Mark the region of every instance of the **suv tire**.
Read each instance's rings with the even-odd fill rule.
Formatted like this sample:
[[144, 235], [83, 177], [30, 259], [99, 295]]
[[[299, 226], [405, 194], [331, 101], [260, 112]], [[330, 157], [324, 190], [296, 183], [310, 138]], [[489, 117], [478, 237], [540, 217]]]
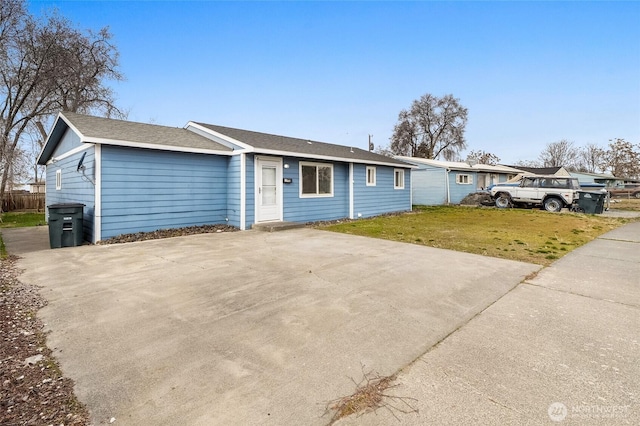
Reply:
[[548, 198], [544, 200], [543, 205], [544, 209], [549, 212], [560, 212], [563, 206], [563, 203], [559, 198], [555, 197], [548, 197]]
[[495, 199], [495, 206], [498, 208], [509, 208], [512, 204], [510, 196], [507, 194], [501, 193], [497, 195], [499, 196]]

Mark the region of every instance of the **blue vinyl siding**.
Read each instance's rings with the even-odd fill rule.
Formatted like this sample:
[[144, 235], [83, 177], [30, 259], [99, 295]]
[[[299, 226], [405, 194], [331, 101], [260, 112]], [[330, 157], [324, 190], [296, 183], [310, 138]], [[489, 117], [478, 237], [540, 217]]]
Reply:
[[221, 156], [170, 152], [108, 146], [102, 146], [102, 239], [128, 233], [143, 232], [196, 225], [226, 223], [227, 211], [227, 180], [228, 158]]
[[[462, 199], [468, 195], [476, 192], [477, 172], [457, 171], [453, 170], [449, 172], [450, 194], [450, 204], [459, 204]], [[460, 184], [456, 182], [456, 176], [459, 174], [468, 175], [471, 182], [470, 184]]]
[[391, 212], [411, 210], [411, 173], [409, 169], [403, 169], [405, 182], [404, 189], [394, 189], [394, 168], [385, 166], [375, 166], [376, 170], [376, 186], [366, 186], [366, 166], [362, 164], [354, 164], [353, 168], [354, 208], [354, 217], [368, 217]]
[[411, 174], [412, 182], [413, 204], [418, 205], [439, 205], [447, 203], [447, 195], [445, 169], [440, 168], [422, 168], [412, 170]]
[[[449, 203], [454, 204], [458, 204], [468, 194], [476, 192], [476, 186], [478, 177], [476, 172], [472, 171], [458, 171], [454, 170], [447, 172], [445, 168], [420, 165], [420, 168], [412, 171], [413, 195], [413, 204], [420, 205], [441, 205], [447, 203], [447, 177], [449, 184]], [[458, 174], [468, 175], [471, 181], [471, 184], [460, 184], [455, 181]]]
[[241, 172], [241, 157], [237, 155], [230, 158], [228, 162], [227, 176], [227, 182], [228, 186], [227, 193], [227, 216], [229, 220], [228, 223], [233, 226], [240, 227], [240, 220], [241, 198], [240, 190]]
[[[86, 153], [83, 164], [86, 168], [84, 174], [94, 180], [95, 167], [94, 154], [95, 151], [93, 145], [87, 149], [63, 159], [47, 165], [46, 170], [46, 194], [45, 198], [47, 206], [60, 203], [80, 203], [85, 204], [83, 211], [83, 238], [88, 241], [93, 241], [94, 210], [95, 208], [95, 186], [77, 170], [78, 163], [82, 155]], [[61, 169], [61, 189], [56, 191], [56, 171]], [[79, 145], [66, 144], [68, 148], [73, 148]], [[57, 149], [57, 155], [62, 155], [64, 151]], [[68, 141], [68, 136], [75, 135], [69, 132], [65, 137]], [[47, 220], [48, 218], [48, 208], [47, 210]]]
[[54, 158], [82, 145], [82, 143], [78, 135], [70, 129], [67, 129], [52, 154], [53, 159]]
[[[349, 189], [348, 185], [349, 167], [347, 163], [333, 162], [335, 163], [288, 157], [284, 157], [283, 164], [288, 164], [289, 168], [283, 170], [283, 179], [292, 178], [292, 184], [283, 184], [284, 221], [305, 222], [341, 219], [349, 216]], [[299, 165], [300, 161], [317, 163], [332, 164], [334, 176], [333, 197], [304, 198], [300, 197], [300, 186]]]

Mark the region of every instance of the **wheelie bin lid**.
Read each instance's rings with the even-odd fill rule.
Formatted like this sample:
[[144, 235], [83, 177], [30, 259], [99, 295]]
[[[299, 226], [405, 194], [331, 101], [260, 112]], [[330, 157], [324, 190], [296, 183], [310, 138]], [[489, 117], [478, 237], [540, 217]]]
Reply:
[[58, 203], [56, 204], [49, 205], [46, 207], [51, 208], [75, 208], [87, 206], [85, 204], [81, 203]]

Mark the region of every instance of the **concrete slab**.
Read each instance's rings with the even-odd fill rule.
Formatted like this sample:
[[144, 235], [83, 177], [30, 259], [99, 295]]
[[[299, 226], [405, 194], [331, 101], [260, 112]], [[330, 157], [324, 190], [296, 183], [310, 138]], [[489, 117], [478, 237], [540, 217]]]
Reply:
[[0, 230], [0, 233], [6, 246], [9, 247], [10, 253], [18, 256], [32, 252], [50, 249], [48, 226], [41, 226], [37, 227], [17, 228], [8, 228]]
[[21, 280], [40, 286], [49, 304], [39, 313], [50, 331], [48, 340], [65, 373], [76, 382], [77, 396], [88, 405], [95, 424], [103, 424], [114, 416], [119, 424], [188, 424], [192, 425], [233, 424], [327, 425], [330, 415], [323, 416], [327, 402], [353, 391], [352, 379], [360, 380], [363, 368], [384, 375], [395, 373], [498, 299], [539, 266], [412, 245], [305, 229], [278, 233], [246, 232], [200, 235], [109, 246], [89, 246], [23, 253]]
[[640, 222], [635, 222], [606, 233], [596, 240], [577, 249], [569, 255], [560, 259], [551, 266], [542, 271], [533, 279], [528, 282], [532, 284], [606, 300], [614, 301], [640, 307]]
[[[418, 399], [412, 403], [419, 413], [408, 414], [382, 409], [372, 414], [340, 420], [339, 425], [392, 425], [398, 416], [402, 425], [444, 424], [525, 425], [551, 424], [602, 425], [640, 424], [640, 305], [639, 242], [640, 223], [632, 223], [608, 233], [583, 247], [570, 253], [506, 295], [400, 373], [397, 387], [387, 393]], [[389, 401], [399, 406], [398, 399]]]
[[293, 229], [298, 229], [306, 227], [305, 223], [293, 222], [269, 222], [263, 223], [253, 224], [251, 228], [253, 230], [269, 232], [275, 232], [288, 230]]
[[[376, 413], [340, 420], [337, 425], [464, 425], [468, 424], [495, 425], [541, 425], [546, 424], [581, 425], [640, 425], [640, 365], [638, 361], [640, 316], [637, 308], [528, 285], [521, 285], [479, 315], [401, 373], [396, 388], [387, 391], [390, 395], [417, 398], [410, 402], [419, 413], [404, 414], [392, 409], [379, 409]], [[555, 412], [554, 422], [548, 412], [552, 405], [567, 410]], [[399, 400], [388, 400], [396, 406], [405, 409]]]

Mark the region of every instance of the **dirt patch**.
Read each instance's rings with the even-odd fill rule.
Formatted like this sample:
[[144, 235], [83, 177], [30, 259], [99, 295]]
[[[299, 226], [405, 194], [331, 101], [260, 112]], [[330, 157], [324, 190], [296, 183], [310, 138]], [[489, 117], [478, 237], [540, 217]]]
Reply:
[[79, 403], [73, 392], [73, 381], [63, 377], [50, 349], [46, 345], [42, 322], [36, 316], [36, 312], [47, 304], [40, 295], [37, 288], [20, 282], [17, 278], [20, 272], [15, 265], [17, 257], [11, 256], [0, 260], [0, 318], [0, 334], [2, 338], [0, 342], [0, 425], [89, 425], [89, 414], [85, 407]]
[[488, 192], [480, 192], [474, 193], [469, 194], [460, 201], [460, 205], [483, 206], [493, 206], [494, 204], [493, 200]]

